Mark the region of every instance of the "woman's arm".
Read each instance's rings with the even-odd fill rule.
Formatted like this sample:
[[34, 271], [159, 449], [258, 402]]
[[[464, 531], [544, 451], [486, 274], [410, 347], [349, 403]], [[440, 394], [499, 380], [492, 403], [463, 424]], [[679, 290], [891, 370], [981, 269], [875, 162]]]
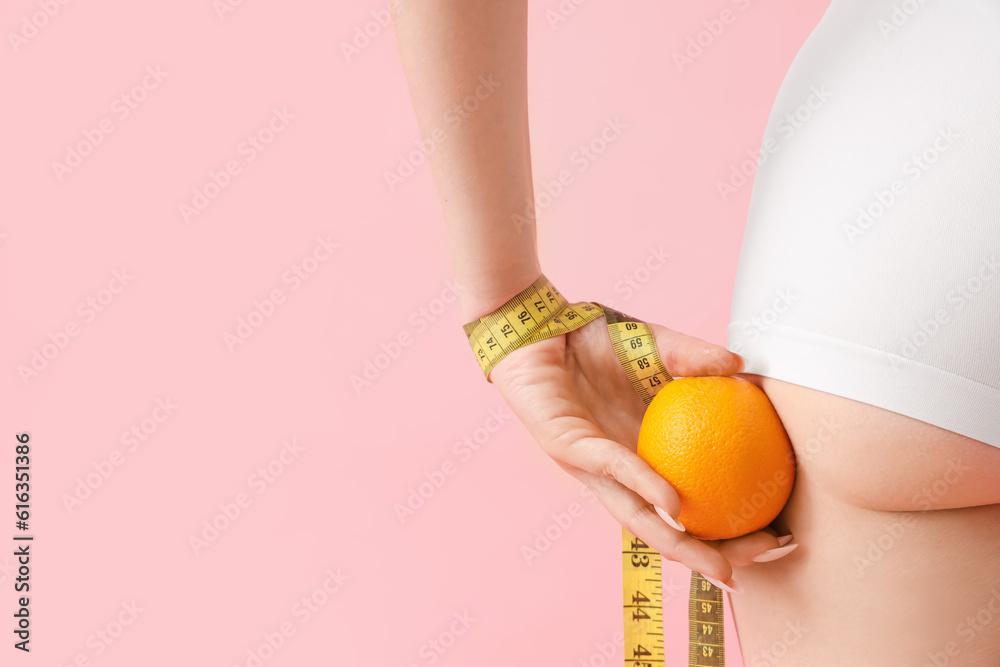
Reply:
[[395, 26], [404, 69], [422, 137], [434, 144], [428, 155], [447, 229], [454, 272], [460, 291], [465, 322], [491, 312], [534, 281], [541, 272], [537, 256], [533, 214], [526, 223], [511, 216], [525, 212], [526, 202], [534, 202], [530, 158], [527, 101], [527, 0], [414, 0], [397, 3]]
[[[396, 3], [396, 29], [406, 77], [424, 141], [435, 142], [429, 156], [444, 216], [466, 322], [491, 312], [538, 278], [527, 110], [527, 0], [411, 0]], [[686, 534], [676, 519], [681, 502], [675, 489], [634, 452], [644, 408], [614, 354], [603, 318], [570, 332], [511, 350], [491, 372], [490, 378], [513, 411], [548, 455], [562, 468], [588, 486], [618, 522], [662, 554], [735, 589], [732, 569], [750, 563], [752, 556], [779, 545], [772, 527], [729, 541], [707, 543]], [[672, 376], [729, 375], [740, 371], [740, 358], [722, 347], [650, 323], [660, 354]], [[476, 110], [454, 116], [467, 99]]]

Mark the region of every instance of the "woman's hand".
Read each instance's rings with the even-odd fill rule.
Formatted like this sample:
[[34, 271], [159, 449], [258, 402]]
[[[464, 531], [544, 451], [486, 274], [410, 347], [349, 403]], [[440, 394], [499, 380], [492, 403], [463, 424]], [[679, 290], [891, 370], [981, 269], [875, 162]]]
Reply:
[[[639, 430], [645, 408], [626, 376], [614, 352], [603, 316], [577, 330], [518, 348], [502, 359], [489, 376], [508, 404], [543, 449], [562, 468], [587, 485], [618, 522], [669, 560], [677, 561], [730, 590], [741, 591], [732, 579], [733, 568], [749, 564], [754, 556], [779, 546], [775, 531], [770, 528], [731, 540], [703, 541], [686, 534], [675, 518], [681, 509], [677, 491], [635, 453]], [[673, 377], [733, 375], [742, 369], [742, 359], [724, 348], [650, 323], [662, 361]]]

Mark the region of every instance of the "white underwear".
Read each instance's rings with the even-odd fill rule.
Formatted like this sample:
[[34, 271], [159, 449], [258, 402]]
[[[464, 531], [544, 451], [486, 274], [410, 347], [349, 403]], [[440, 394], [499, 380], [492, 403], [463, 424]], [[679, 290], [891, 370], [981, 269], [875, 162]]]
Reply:
[[748, 221], [736, 277], [727, 346], [744, 357], [747, 371], [877, 406], [1000, 447], [1000, 0], [834, 0], [794, 60], [779, 91], [764, 136], [753, 185]]

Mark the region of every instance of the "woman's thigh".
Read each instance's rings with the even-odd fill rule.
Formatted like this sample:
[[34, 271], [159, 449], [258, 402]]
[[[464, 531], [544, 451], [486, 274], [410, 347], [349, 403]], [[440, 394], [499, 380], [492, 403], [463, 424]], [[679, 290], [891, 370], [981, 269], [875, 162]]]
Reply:
[[1000, 449], [880, 408], [770, 378], [745, 374], [739, 375], [763, 388], [780, 416], [796, 452], [797, 474], [792, 496], [774, 524], [782, 533], [792, 532], [799, 547], [786, 558], [738, 569], [735, 577], [747, 592], [731, 597], [741, 645], [747, 667], [762, 665], [886, 665], [1000, 665]]

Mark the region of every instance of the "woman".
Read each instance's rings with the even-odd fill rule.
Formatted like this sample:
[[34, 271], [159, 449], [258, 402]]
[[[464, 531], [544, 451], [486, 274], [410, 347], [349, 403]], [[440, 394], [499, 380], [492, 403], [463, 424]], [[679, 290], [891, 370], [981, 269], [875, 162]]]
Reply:
[[[653, 324], [662, 359], [673, 376], [736, 374], [760, 386], [777, 409], [797, 454], [797, 476], [791, 499], [770, 528], [737, 539], [706, 543], [682, 532], [676, 491], [633, 453], [643, 409], [618, 365], [601, 319], [568, 334], [523, 346], [502, 359], [489, 377], [544, 450], [565, 470], [588, 486], [621, 524], [665, 556], [707, 576], [729, 591], [746, 664], [837, 665], [986, 665], [1000, 661], [1000, 279], [994, 280], [1000, 255], [1000, 4], [990, 0], [941, 3], [835, 0], [796, 57], [780, 90], [769, 127], [806, 104], [816, 113], [772, 144], [756, 175], [729, 326], [729, 350]], [[430, 155], [467, 322], [493, 311], [540, 276], [532, 216], [518, 216], [533, 196], [526, 105], [526, 0], [417, 0], [396, 4], [396, 30], [417, 117], [425, 137], [456, 102], [473, 92], [487, 72], [503, 83]]]

